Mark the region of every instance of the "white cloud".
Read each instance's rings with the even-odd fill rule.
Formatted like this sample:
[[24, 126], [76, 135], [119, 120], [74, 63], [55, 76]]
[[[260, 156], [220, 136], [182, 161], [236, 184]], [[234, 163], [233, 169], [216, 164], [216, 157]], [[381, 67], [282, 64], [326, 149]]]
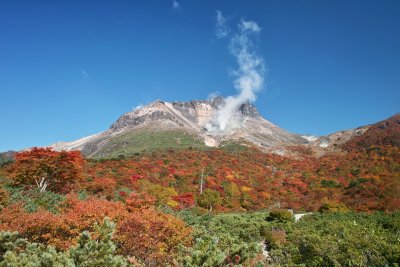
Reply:
[[213, 92], [209, 94], [208, 95], [207, 99], [210, 100], [211, 100], [221, 95], [220, 92], [216, 91], [217, 92]]
[[221, 11], [217, 10], [216, 21], [216, 26], [215, 33], [217, 38], [223, 38], [227, 36], [229, 31], [228, 27], [227, 26], [227, 21], [225, 17], [223, 15]]
[[140, 109], [144, 107], [144, 104], [141, 103], [139, 104], [135, 107], [134, 106], [133, 111]]
[[172, 8], [176, 10], [179, 9], [180, 9], [180, 5], [177, 0], [173, 0], [172, 3]]
[[240, 26], [242, 28], [246, 30], [249, 30], [255, 32], [260, 32], [261, 30], [261, 29], [257, 23], [253, 21], [246, 21], [242, 20]]
[[81, 73], [84, 78], [89, 78], [89, 75], [85, 69], [81, 69]]

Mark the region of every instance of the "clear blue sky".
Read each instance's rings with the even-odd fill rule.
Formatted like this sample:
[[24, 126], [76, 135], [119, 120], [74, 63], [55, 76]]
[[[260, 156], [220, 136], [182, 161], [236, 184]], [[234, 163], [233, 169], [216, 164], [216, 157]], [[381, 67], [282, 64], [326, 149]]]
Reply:
[[75, 0], [55, 1], [1, 0], [0, 5], [0, 91], [1, 108], [0, 129], [0, 151], [51, 144], [60, 140], [69, 141], [104, 130], [123, 113], [140, 104], [146, 104], [158, 98], [167, 101], [183, 101], [193, 99], [205, 99], [212, 92], [218, 91], [225, 96], [235, 94], [229, 72], [236, 67], [234, 58], [228, 52], [226, 42], [216, 39], [214, 33], [216, 10], [220, 10], [234, 24], [242, 18], [256, 21], [262, 29], [257, 45], [257, 53], [262, 55], [268, 68], [265, 87], [258, 95], [256, 106], [267, 119], [292, 132], [320, 135], [379, 121], [400, 111], [400, 1], [392, 0], [350, 0], [322, 1], [318, 0], [202, 1], [177, 0], [178, 7], [168, 0], [162, 1], [81, 1]]

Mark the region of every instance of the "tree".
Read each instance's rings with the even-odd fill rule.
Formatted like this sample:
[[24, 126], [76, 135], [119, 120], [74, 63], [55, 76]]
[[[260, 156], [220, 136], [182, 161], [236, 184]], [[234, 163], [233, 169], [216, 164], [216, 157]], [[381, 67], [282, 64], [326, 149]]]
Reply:
[[220, 196], [218, 192], [214, 190], [210, 189], [205, 189], [202, 194], [198, 196], [197, 201], [197, 203], [200, 207], [207, 208], [211, 211], [213, 207], [218, 205], [221, 204], [222, 201]]
[[54, 151], [50, 148], [33, 148], [28, 151], [19, 152], [15, 154], [15, 161], [11, 167], [12, 174], [15, 184], [31, 187], [39, 187], [41, 191], [45, 191], [47, 189], [57, 192], [64, 192], [72, 189], [72, 185], [82, 177], [83, 167], [85, 161], [79, 151], [62, 151], [60, 152]]

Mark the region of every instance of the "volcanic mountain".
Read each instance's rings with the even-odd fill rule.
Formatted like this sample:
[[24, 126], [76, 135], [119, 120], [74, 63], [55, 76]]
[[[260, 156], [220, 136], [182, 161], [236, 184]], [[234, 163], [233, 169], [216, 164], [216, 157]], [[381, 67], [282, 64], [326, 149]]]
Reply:
[[218, 111], [224, 104], [225, 100], [221, 96], [208, 100], [195, 100], [187, 102], [165, 102], [158, 100], [148, 105], [123, 114], [106, 131], [71, 142], [60, 142], [51, 146], [57, 150], [80, 150], [84, 155], [95, 158], [104, 157], [116, 157], [120, 155], [127, 155], [139, 152], [162, 148], [218, 147], [236, 144], [255, 146], [268, 150], [284, 150], [284, 146], [291, 145], [304, 144], [309, 142], [306, 138], [285, 131], [267, 120], [260, 115], [254, 105], [247, 103], [241, 105], [236, 112], [237, 124], [224, 130], [210, 130], [209, 126]]

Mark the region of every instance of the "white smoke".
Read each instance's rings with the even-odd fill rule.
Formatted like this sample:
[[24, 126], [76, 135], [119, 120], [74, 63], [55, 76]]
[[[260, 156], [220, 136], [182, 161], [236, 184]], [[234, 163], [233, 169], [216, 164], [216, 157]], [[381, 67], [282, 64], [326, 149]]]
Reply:
[[225, 17], [223, 15], [221, 11], [217, 10], [216, 21], [216, 26], [215, 33], [217, 38], [223, 38], [227, 36], [229, 30], [227, 26], [227, 21]]
[[[257, 23], [252, 21], [241, 20], [236, 31], [230, 39], [229, 48], [230, 52], [236, 59], [238, 67], [233, 73], [235, 77], [234, 84], [235, 89], [239, 92], [239, 94], [225, 98], [225, 102], [220, 106], [214, 118], [207, 126], [208, 131], [222, 131], [240, 127], [241, 123], [241, 115], [239, 109], [241, 105], [248, 102], [252, 102], [256, 100], [256, 94], [263, 86], [264, 76], [264, 63], [262, 58], [255, 53], [252, 38], [262, 30]], [[226, 24], [226, 20], [220, 11], [217, 12], [216, 34], [218, 38], [228, 37], [228, 28]]]

